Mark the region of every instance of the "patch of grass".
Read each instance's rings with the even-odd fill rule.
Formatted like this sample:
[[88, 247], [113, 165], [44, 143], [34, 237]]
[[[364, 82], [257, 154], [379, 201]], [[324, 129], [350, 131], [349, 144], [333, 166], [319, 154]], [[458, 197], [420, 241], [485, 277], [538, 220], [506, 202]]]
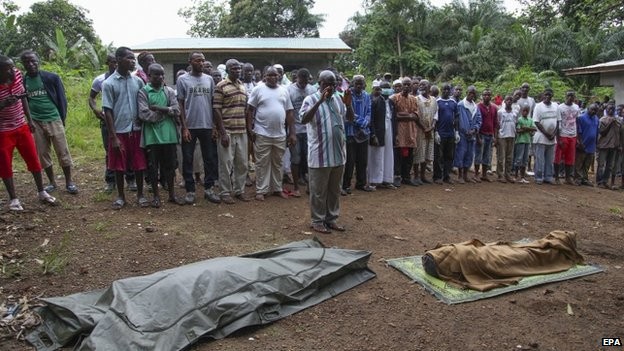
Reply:
[[622, 209], [616, 206], [617, 207], [613, 207], [609, 209], [609, 212], [615, 214], [619, 215], [622, 214]]
[[15, 263], [3, 262], [1, 267], [0, 268], [0, 276], [4, 279], [6, 279], [18, 277], [21, 275], [21, 268], [22, 268], [21, 264], [17, 263]]
[[103, 191], [98, 191], [94, 193], [92, 198], [94, 202], [106, 202], [111, 200], [111, 196], [110, 194]]
[[62, 273], [69, 262], [69, 257], [67, 251], [67, 246], [70, 239], [69, 234], [66, 232], [61, 241], [60, 245], [56, 247], [51, 249], [43, 258], [42, 269], [44, 275], [51, 274], [58, 274]]
[[94, 229], [99, 232], [101, 232], [105, 230], [110, 224], [110, 222], [108, 221], [100, 221], [95, 224]]

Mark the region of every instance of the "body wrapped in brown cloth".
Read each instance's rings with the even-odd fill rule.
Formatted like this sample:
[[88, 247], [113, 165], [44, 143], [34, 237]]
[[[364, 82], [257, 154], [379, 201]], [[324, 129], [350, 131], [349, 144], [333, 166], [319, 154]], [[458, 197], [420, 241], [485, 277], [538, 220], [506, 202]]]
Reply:
[[467, 288], [483, 291], [518, 283], [521, 278], [527, 276], [552, 273], [564, 271], [577, 265], [583, 263], [583, 257], [577, 252], [576, 243], [576, 233], [564, 231], [553, 231], [544, 238], [528, 243], [512, 243], [498, 242], [485, 244], [476, 239], [457, 244], [438, 245], [435, 249], [427, 251], [422, 257], [424, 270], [429, 274], [438, 278], [455, 283]]

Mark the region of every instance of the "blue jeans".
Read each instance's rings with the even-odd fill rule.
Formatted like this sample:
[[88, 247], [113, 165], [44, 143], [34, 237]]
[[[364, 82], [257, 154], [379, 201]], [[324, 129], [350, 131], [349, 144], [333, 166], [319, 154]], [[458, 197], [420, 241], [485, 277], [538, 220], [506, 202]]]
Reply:
[[549, 182], [553, 182], [554, 169], [553, 165], [555, 152], [555, 144], [550, 145], [542, 144], [534, 144], [535, 150], [535, 168], [534, 166], [535, 174], [535, 179], [538, 184], [544, 181]]
[[183, 176], [185, 183], [185, 188], [187, 192], [195, 192], [196, 189], [193, 171], [193, 158], [196, 142], [199, 141], [202, 156], [204, 172], [204, 189], [210, 189], [218, 179], [218, 165], [217, 146], [212, 137], [212, 129], [189, 129], [192, 139], [188, 142], [182, 141], [183, 170]]
[[514, 159], [514, 165], [517, 169], [522, 167], [526, 167], [528, 163], [529, 151], [530, 145], [532, 144], [526, 143], [517, 143], [519, 144], [515, 144]]
[[489, 167], [491, 166], [492, 152], [492, 146], [493, 136], [489, 135], [480, 134], [481, 145], [476, 144], [475, 156], [474, 161], [475, 165], [481, 165]]

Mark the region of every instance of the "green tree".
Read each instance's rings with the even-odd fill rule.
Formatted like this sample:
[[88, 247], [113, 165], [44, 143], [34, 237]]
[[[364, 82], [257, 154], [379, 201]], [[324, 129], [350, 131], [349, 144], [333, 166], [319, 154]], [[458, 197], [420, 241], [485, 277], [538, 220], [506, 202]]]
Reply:
[[100, 61], [95, 48], [84, 38], [80, 38], [74, 43], [70, 43], [59, 28], [55, 28], [55, 38], [46, 38], [46, 44], [50, 49], [46, 58], [50, 61], [55, 63], [62, 67], [66, 67], [76, 69], [83, 69], [86, 67], [96, 69], [100, 67]]
[[370, 1], [365, 14], [358, 13], [350, 19], [349, 24], [340, 36], [346, 43], [355, 49], [355, 59], [361, 64], [363, 69], [362, 73], [376, 73], [388, 70], [398, 72], [401, 76], [408, 72], [431, 76], [436, 75], [439, 70], [435, 54], [429, 50], [427, 44], [435, 33], [431, 32], [430, 16], [433, 10], [429, 4], [421, 1], [383, 0]]
[[3, 11], [0, 11], [0, 44], [0, 53], [7, 55], [14, 55], [13, 48], [19, 40], [16, 24], [16, 17], [15, 13], [20, 9], [12, 0], [0, 0], [0, 7]]
[[569, 27], [574, 31], [578, 31], [585, 27], [594, 30], [600, 28], [608, 28], [622, 26], [624, 19], [624, 3], [620, 0], [520, 0], [520, 3], [526, 8], [523, 12], [522, 19], [524, 23], [535, 29], [546, 28], [556, 23], [560, 20], [564, 20]]
[[17, 19], [17, 24], [20, 30], [21, 44], [20, 49], [32, 49], [40, 53], [44, 53], [49, 49], [47, 37], [45, 36], [55, 32], [56, 28], [59, 28], [70, 43], [75, 43], [82, 38], [90, 43], [94, 45], [100, 45], [100, 38], [96, 35], [92, 26], [92, 20], [86, 17], [87, 10], [72, 4], [66, 0], [46, 0], [48, 1], [34, 3], [30, 8], [30, 12], [20, 15]]
[[195, 0], [193, 7], [181, 9], [178, 14], [187, 19], [192, 28], [187, 33], [192, 36], [205, 37], [319, 37], [318, 29], [324, 20], [324, 15], [312, 14], [308, 11], [314, 6], [314, 0], [230, 0], [226, 3], [218, 0]]
[[500, 0], [473, 0], [466, 3], [456, 0], [439, 10], [441, 14], [440, 18], [436, 23], [436, 29], [441, 35], [436, 41], [432, 43], [434, 50], [438, 51], [441, 62], [442, 71], [440, 75], [440, 79], [450, 79], [460, 74], [469, 81], [489, 80], [495, 77], [512, 60], [513, 52], [508, 44], [509, 38], [505, 33], [515, 20], [505, 12]]

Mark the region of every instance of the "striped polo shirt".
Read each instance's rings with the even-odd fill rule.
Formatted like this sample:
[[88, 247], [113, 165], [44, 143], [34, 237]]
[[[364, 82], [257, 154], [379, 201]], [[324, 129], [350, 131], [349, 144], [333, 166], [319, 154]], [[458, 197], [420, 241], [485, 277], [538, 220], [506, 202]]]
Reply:
[[227, 77], [217, 84], [214, 92], [212, 105], [214, 109], [220, 109], [222, 115], [223, 125], [226, 130], [232, 133], [245, 133], [246, 131], [245, 110], [246, 112], [247, 96], [246, 90], [240, 79], [233, 82]]
[[[344, 123], [344, 119], [346, 115], [346, 107], [336, 92], [332, 97], [321, 104], [318, 109], [314, 117], [307, 125], [308, 147], [308, 165], [310, 168], [333, 167], [344, 165], [346, 161], [346, 139]], [[305, 98], [299, 113], [301, 117], [316, 104], [320, 97], [320, 92], [317, 92]]]
[[[14, 130], [26, 124], [22, 101], [21, 99], [15, 103], [0, 110], [0, 132], [6, 132]], [[0, 84], [0, 100], [5, 99], [12, 95], [16, 95], [25, 93], [25, 89], [23, 83], [23, 78], [21, 72], [14, 67], [14, 77], [13, 81], [6, 84]]]

